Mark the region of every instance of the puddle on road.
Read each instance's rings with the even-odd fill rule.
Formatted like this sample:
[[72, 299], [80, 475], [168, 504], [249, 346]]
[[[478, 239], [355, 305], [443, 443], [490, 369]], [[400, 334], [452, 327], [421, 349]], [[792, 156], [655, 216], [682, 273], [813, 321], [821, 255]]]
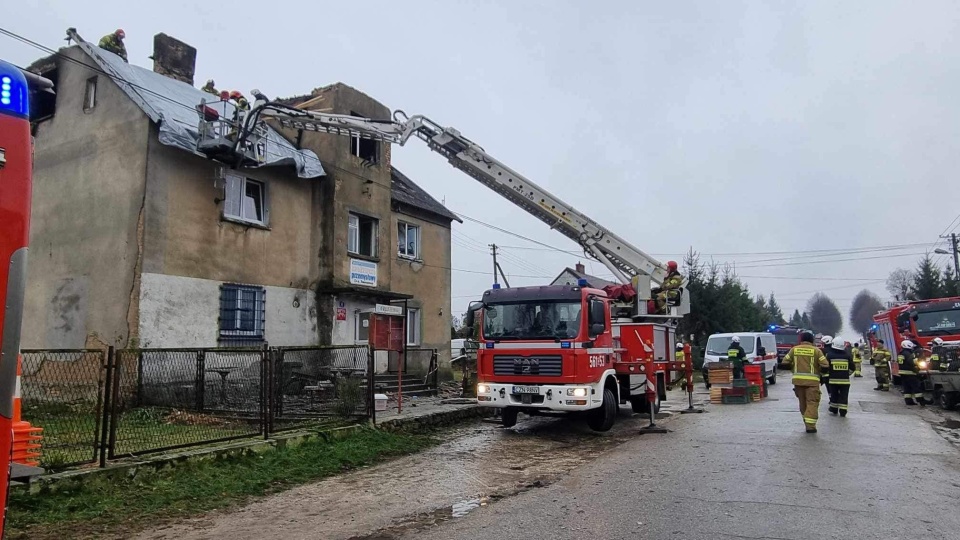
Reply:
[[463, 501], [453, 504], [451, 508], [451, 518], [459, 518], [464, 517], [473, 510], [474, 510], [486, 504], [485, 500], [481, 499], [473, 499], [471, 500]]

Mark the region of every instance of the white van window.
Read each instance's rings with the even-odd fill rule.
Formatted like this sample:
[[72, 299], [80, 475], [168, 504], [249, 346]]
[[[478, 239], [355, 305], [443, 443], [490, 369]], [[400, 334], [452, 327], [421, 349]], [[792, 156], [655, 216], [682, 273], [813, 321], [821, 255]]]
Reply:
[[762, 336], [762, 342], [767, 354], [772, 354], [776, 353], [776, 347], [777, 343], [775, 338], [772, 336]]
[[[732, 336], [711, 336], [708, 340], [706, 348], [706, 354], [726, 356], [731, 344]], [[750, 354], [754, 352], [755, 340], [749, 337], [741, 337], [741, 344], [746, 354]]]

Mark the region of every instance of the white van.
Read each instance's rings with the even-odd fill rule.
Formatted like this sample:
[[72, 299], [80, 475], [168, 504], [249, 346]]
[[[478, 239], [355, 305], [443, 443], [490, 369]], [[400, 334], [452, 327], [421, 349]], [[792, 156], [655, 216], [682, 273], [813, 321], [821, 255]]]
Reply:
[[459, 338], [457, 339], [451, 339], [451, 359], [455, 359], [460, 356], [466, 354], [467, 344], [466, 345], [467, 340]]
[[748, 361], [754, 364], [764, 364], [764, 374], [771, 385], [776, 383], [777, 350], [775, 336], [768, 332], [740, 332], [732, 333], [713, 334], [709, 337], [706, 345], [704, 359], [704, 376], [706, 382], [706, 374], [707, 366], [711, 363], [727, 360], [727, 354], [733, 337], [738, 336]]

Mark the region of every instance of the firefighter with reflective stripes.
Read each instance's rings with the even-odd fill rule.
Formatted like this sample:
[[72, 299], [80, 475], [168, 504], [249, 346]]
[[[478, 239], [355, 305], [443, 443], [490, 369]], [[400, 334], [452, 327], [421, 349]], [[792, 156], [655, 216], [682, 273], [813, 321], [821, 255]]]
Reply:
[[743, 378], [743, 365], [746, 361], [746, 355], [745, 351], [741, 345], [739, 336], [733, 336], [730, 343], [727, 354], [728, 360], [732, 362], [733, 370], [733, 378], [738, 379]]
[[862, 365], [862, 359], [860, 347], [860, 343], [853, 343], [851, 351], [852, 355], [853, 367], [854, 367], [853, 374], [854, 377], [862, 377], [861, 367]]
[[829, 397], [829, 412], [834, 415], [839, 414], [842, 418], [847, 415], [850, 384], [850, 376], [855, 369], [850, 353], [845, 350], [845, 342], [841, 339], [835, 337], [830, 348], [826, 353], [826, 357], [829, 363], [828, 391]]
[[942, 338], [936, 337], [931, 342], [931, 348], [932, 354], [930, 358], [930, 368], [939, 370], [940, 371], [948, 371], [949, 365], [949, 359], [945, 353]]
[[817, 433], [816, 425], [818, 418], [818, 410], [821, 396], [820, 387], [821, 381], [828, 372], [830, 365], [825, 356], [814, 343], [814, 335], [808, 331], [800, 334], [800, 343], [792, 348], [784, 357], [782, 366], [792, 370], [793, 376], [794, 391], [799, 401], [800, 410], [807, 433]]
[[915, 346], [914, 342], [908, 339], [901, 341], [901, 352], [897, 358], [901, 383], [905, 404], [909, 406], [919, 404], [923, 407], [926, 403], [924, 400], [917, 362], [917, 358], [914, 352]]
[[871, 358], [871, 362], [874, 367], [877, 386], [874, 390], [881, 391], [889, 391], [890, 387], [890, 369], [889, 362], [891, 358], [890, 350], [886, 349], [883, 340], [878, 340], [878, 344], [874, 349]]
[[670, 387], [680, 383], [686, 379], [686, 357], [684, 345], [683, 343], [678, 341], [676, 344], [675, 358], [675, 362], [678, 366], [676, 379], [671, 382]]

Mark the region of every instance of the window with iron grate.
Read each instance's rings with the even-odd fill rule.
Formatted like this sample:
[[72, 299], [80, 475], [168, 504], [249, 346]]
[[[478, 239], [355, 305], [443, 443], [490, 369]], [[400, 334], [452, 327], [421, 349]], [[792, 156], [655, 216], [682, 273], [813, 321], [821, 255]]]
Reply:
[[222, 284], [220, 292], [220, 329], [219, 334], [221, 340], [249, 341], [260, 341], [264, 340], [265, 314], [265, 291], [263, 287], [233, 284]]

